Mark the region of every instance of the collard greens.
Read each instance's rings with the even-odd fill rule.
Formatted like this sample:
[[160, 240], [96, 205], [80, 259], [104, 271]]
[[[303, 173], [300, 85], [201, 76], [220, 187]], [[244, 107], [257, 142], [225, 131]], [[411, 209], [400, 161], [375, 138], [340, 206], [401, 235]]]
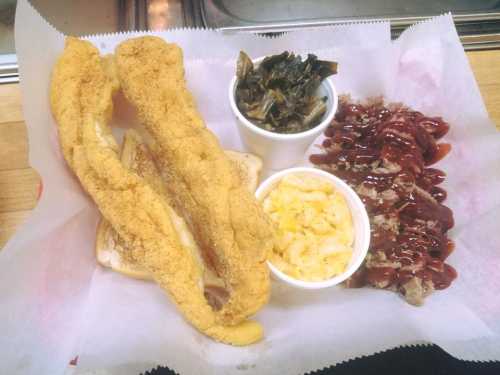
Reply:
[[246, 53], [240, 51], [237, 67], [237, 75], [236, 102], [240, 111], [254, 124], [266, 130], [279, 133], [299, 133], [310, 129], [319, 124], [326, 109], [327, 97], [319, 97], [316, 92], [323, 79], [337, 73], [337, 63], [333, 62], [318, 60], [316, 56], [310, 53], [303, 62], [301, 57], [287, 51], [280, 54], [266, 57], [256, 68]]

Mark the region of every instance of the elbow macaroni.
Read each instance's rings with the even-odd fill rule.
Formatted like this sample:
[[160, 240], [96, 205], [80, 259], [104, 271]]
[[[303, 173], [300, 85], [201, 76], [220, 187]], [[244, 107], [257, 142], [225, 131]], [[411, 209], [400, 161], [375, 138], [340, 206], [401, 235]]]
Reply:
[[328, 182], [320, 178], [307, 175], [294, 174], [285, 176], [264, 200], [263, 205], [264, 211], [268, 214], [275, 225], [277, 234], [277, 241], [269, 260], [281, 271], [294, 278], [306, 281], [322, 281], [335, 276], [345, 271], [353, 252], [354, 230], [350, 210], [344, 197]]

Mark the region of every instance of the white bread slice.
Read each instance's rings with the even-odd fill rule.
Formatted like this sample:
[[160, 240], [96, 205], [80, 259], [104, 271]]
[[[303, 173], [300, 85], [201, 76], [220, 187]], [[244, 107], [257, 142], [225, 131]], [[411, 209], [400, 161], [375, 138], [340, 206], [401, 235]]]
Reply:
[[258, 186], [260, 173], [263, 165], [262, 160], [258, 156], [248, 153], [236, 152], [238, 151], [225, 150], [225, 153], [231, 161], [233, 161], [237, 167], [240, 177], [242, 181], [243, 185], [247, 186], [248, 190], [253, 194], [254, 194]]
[[[127, 257], [128, 251], [127, 245], [106, 220], [102, 218], [97, 228], [96, 247], [96, 253], [97, 261], [103, 266], [130, 277], [145, 280], [151, 280], [149, 274]], [[148, 148], [137, 131], [129, 130], [124, 135], [121, 153], [121, 160], [124, 166], [146, 179], [151, 184], [153, 188], [161, 194], [165, 194], [162, 180], [153, 160]], [[262, 166], [262, 160], [251, 154], [232, 151], [226, 151], [227, 155], [236, 165], [243, 184], [247, 186], [250, 192], [254, 193], [257, 187]], [[196, 253], [197, 246], [184, 220], [172, 211], [171, 216], [180, 238], [184, 245]], [[205, 275], [205, 282], [211, 285], [218, 285], [217, 278], [208, 271]]]

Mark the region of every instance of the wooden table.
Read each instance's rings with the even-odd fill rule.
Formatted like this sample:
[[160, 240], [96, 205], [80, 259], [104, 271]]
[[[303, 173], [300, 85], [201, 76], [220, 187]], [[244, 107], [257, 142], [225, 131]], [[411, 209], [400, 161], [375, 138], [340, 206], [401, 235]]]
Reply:
[[[0, 85], [0, 249], [14, 233], [19, 225], [24, 222], [36, 204], [39, 181], [37, 173], [29, 166], [28, 155], [27, 133], [21, 109], [19, 84]], [[500, 51], [482, 51], [478, 52], [469, 52], [468, 56], [490, 115], [500, 130]]]

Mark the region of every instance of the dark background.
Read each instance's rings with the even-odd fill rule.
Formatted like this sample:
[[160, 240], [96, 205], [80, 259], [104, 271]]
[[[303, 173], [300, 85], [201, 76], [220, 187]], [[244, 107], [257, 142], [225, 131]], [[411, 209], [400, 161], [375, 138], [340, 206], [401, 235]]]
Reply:
[[[373, 375], [418, 375], [500, 375], [500, 362], [483, 362], [461, 361], [451, 356], [437, 346], [433, 345], [426, 346], [418, 346], [392, 349], [384, 352], [365, 357], [361, 359], [351, 360], [323, 370], [309, 373], [309, 375]], [[151, 370], [142, 375], [173, 375], [177, 374], [167, 368], [158, 368]], [[278, 369], [276, 369], [276, 374], [285, 375]]]

